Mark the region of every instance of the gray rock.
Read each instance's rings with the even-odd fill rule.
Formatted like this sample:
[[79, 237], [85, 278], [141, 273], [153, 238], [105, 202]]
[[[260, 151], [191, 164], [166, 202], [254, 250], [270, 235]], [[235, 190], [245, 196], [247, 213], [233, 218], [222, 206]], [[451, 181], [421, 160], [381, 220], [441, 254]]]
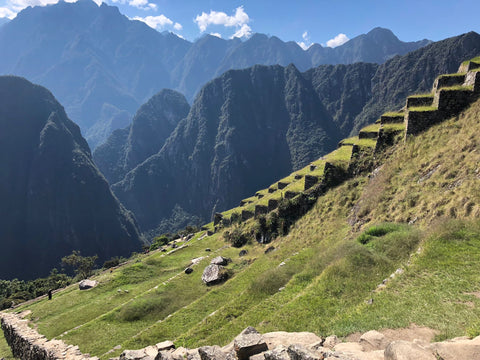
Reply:
[[338, 336], [332, 335], [325, 338], [324, 344], [323, 342], [323, 347], [327, 348], [332, 349], [340, 342], [337, 337]]
[[435, 356], [429, 351], [425, 349], [414, 343], [409, 342], [405, 341], [394, 341], [389, 344], [385, 350], [384, 355], [384, 360], [409, 360], [413, 359], [418, 360], [437, 360], [436, 356]]
[[264, 252], [266, 254], [267, 254], [275, 250], [275, 247], [271, 246], [267, 248]]
[[140, 350], [124, 350], [120, 356], [120, 360], [154, 360], [154, 358], [149, 356], [146, 354], [144, 349], [140, 349]]
[[323, 354], [318, 354], [313, 352], [302, 346], [297, 344], [293, 344], [295, 345], [290, 345], [287, 350], [287, 352], [291, 360], [323, 360], [324, 358]]
[[198, 349], [198, 353], [200, 356], [201, 360], [226, 360], [227, 358], [227, 354], [222, 351], [220, 347], [215, 345], [216, 346], [206, 346], [199, 348]]
[[280, 345], [273, 349], [265, 352], [264, 355], [265, 360], [290, 360], [286, 347], [282, 345]]
[[79, 282], [79, 289], [82, 290], [87, 290], [92, 288], [96, 286], [97, 286], [98, 282], [93, 280], [86, 279]]
[[363, 349], [363, 351], [384, 350], [388, 344], [388, 342], [384, 335], [377, 331], [373, 330], [365, 333], [360, 337], [359, 342]]
[[246, 250], [242, 250], [239, 252], [239, 256], [241, 257], [244, 256], [248, 254], [248, 251]]
[[228, 274], [226, 270], [223, 266], [220, 265], [210, 264], [205, 269], [202, 275], [202, 281], [207, 285], [212, 285], [220, 283], [224, 281], [228, 278]]
[[175, 349], [175, 346], [173, 342], [169, 340], [168, 340], [166, 341], [165, 341], [158, 343], [155, 345], [158, 351], [163, 351], [173, 349]]
[[218, 256], [211, 260], [211, 264], [218, 265], [226, 266], [227, 265], [231, 262], [231, 259], [220, 256]]
[[251, 356], [267, 351], [268, 349], [267, 345], [262, 336], [258, 332], [254, 327], [248, 327], [234, 339], [234, 349], [236, 353], [238, 360], [247, 360]]

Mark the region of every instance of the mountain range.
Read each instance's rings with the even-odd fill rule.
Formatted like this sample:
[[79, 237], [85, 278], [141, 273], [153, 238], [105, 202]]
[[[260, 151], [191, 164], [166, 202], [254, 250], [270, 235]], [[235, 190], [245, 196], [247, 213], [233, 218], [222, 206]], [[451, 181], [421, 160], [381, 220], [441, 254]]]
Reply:
[[294, 42], [285, 42], [274, 36], [255, 34], [245, 42], [239, 39], [225, 40], [208, 34], [192, 43], [170, 33], [160, 33], [141, 22], [130, 20], [119, 12], [117, 8], [104, 4], [97, 6], [92, 0], [81, 0], [75, 3], [62, 2], [44, 7], [29, 7], [19, 13], [17, 17], [0, 28], [0, 73], [19, 75], [48, 88], [65, 107], [70, 118], [78, 124], [90, 145], [94, 147], [103, 142], [113, 130], [127, 126], [138, 107], [153, 95], [165, 87], [181, 91], [190, 102], [205, 83], [230, 69], [246, 68], [257, 64], [272, 65], [277, 64], [285, 66], [292, 63], [301, 71], [323, 64], [351, 63], [362, 61], [381, 63], [397, 54], [402, 54], [426, 45], [429, 40], [407, 43], [399, 41], [390, 30], [378, 28], [354, 38], [345, 44], [334, 49], [315, 44], [306, 51]]
[[[382, 112], [400, 109], [404, 104], [405, 92], [427, 92], [435, 77], [442, 72], [454, 72], [460, 62], [480, 53], [480, 35], [473, 32], [434, 43], [403, 56], [397, 56], [383, 64], [358, 63], [346, 65], [322, 65], [302, 73], [293, 64], [288, 66], [256, 66], [242, 70], [231, 70], [211, 81], [201, 89], [185, 119], [181, 120], [168, 139], [160, 137], [151, 149], [153, 153], [138, 151], [131, 147], [131, 142], [144, 142], [141, 134], [156, 133], [152, 129], [153, 122], [148, 123], [144, 131], [131, 132], [132, 128], [142, 128], [141, 119], [146, 116], [154, 119], [153, 103], [162, 103], [161, 93], [150, 100], [136, 115], [130, 128], [116, 131], [105, 144], [95, 149], [94, 159], [111, 184], [113, 190], [125, 206], [135, 214], [142, 231], [164, 232], [183, 226], [194, 218], [209, 220], [215, 211], [222, 211], [237, 204], [242, 199], [334, 149], [339, 139], [349, 136], [361, 126], [375, 121]], [[137, 160], [126, 165], [124, 149], [129, 149], [130, 157]], [[168, 108], [188, 108], [164, 104]], [[159, 127], [164, 122], [159, 115]], [[171, 221], [180, 215], [181, 221]], [[181, 119], [182, 115], [177, 112], [176, 118]], [[175, 100], [182, 99], [178, 93]], [[405, 72], [407, 66], [413, 70]]]
[[1, 242], [0, 263], [0, 278], [32, 278], [48, 274], [51, 269], [60, 266], [60, 258], [77, 249], [84, 255], [99, 255], [99, 261], [104, 261], [113, 256], [126, 255], [140, 248], [140, 238], [133, 216], [122, 206], [111, 192], [108, 184], [93, 162], [88, 144], [81, 135], [79, 127], [67, 118], [65, 111], [49, 91], [22, 78], [10, 76], [0, 77], [0, 169], [0, 236]]

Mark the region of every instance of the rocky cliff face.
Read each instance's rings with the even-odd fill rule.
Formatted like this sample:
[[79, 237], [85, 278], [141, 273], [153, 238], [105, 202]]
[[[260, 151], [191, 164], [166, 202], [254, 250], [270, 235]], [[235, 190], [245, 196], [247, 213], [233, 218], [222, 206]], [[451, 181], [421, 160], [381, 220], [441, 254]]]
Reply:
[[247, 70], [230, 71], [206, 85], [201, 91], [187, 117], [181, 121], [160, 152], [133, 169], [123, 180], [113, 186], [114, 191], [124, 204], [135, 213], [143, 230], [152, 229], [172, 214], [172, 209], [178, 206], [187, 212], [208, 219], [214, 210], [222, 210], [237, 204], [240, 199], [245, 196], [317, 158], [335, 147], [340, 135], [336, 126], [311, 85], [293, 65], [286, 68], [279, 66], [256, 66]]
[[88, 145], [81, 135], [78, 126], [68, 119], [63, 108], [48, 90], [17, 77], [0, 77], [0, 166], [2, 170], [0, 176], [0, 240], [2, 250], [0, 254], [0, 279], [13, 277], [28, 278], [45, 275], [54, 267], [58, 267], [60, 258], [75, 249], [86, 255], [98, 254], [101, 261], [115, 255], [128, 254], [139, 247], [139, 236], [133, 219], [112, 194], [106, 181], [93, 163]]
[[155, 95], [145, 104], [141, 106], [134, 117], [131, 125], [124, 129], [118, 130], [109, 138], [107, 142], [97, 148], [94, 153], [93, 156], [96, 163], [109, 182], [113, 184], [123, 179], [126, 173], [131, 170], [152, 155], [156, 154], [163, 146], [167, 137], [171, 134], [180, 120], [186, 117], [189, 111], [190, 107], [183, 95], [172, 90], [164, 89]]

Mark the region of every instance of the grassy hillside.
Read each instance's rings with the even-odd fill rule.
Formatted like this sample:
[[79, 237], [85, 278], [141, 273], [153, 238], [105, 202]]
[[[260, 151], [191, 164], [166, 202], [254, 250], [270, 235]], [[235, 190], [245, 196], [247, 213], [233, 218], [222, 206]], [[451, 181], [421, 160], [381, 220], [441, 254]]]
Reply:
[[[120, 344], [123, 349], [139, 348], [167, 339], [174, 340], [178, 345], [191, 347], [208, 344], [226, 344], [246, 326], [252, 325], [262, 332], [275, 330], [312, 331], [323, 336], [334, 333], [340, 336], [372, 329], [405, 327], [412, 323], [438, 330], [438, 339], [480, 334], [480, 190], [480, 156], [476, 134], [480, 131], [480, 100], [464, 113], [389, 149], [382, 155], [384, 164], [370, 175], [360, 175], [330, 190], [318, 199], [312, 209], [292, 226], [288, 234], [264, 245], [251, 240], [242, 248], [249, 252], [244, 257], [224, 239], [224, 231], [234, 231], [231, 227], [209, 236], [198, 233], [189, 243], [178, 242], [178, 248], [135, 256], [128, 265], [98, 275], [99, 287], [83, 292], [72, 286], [55, 295], [53, 301], [43, 300], [19, 308], [14, 311], [31, 310], [29, 317], [41, 333], [80, 346], [81, 350], [106, 359], [123, 351], [111, 349]], [[231, 278], [221, 285], [206, 287], [201, 281], [201, 272], [217, 254], [232, 258], [230, 266]], [[332, 160], [343, 161], [345, 148], [352, 142], [372, 149], [375, 141], [355, 138], [346, 140]], [[254, 218], [234, 226], [247, 235], [259, 225]], [[193, 259], [203, 257], [189, 276], [182, 271]], [[5, 347], [0, 341], [0, 356], [4, 356]], [[295, 175], [287, 187], [295, 185]], [[375, 125], [364, 131], [377, 131]], [[251, 201], [263, 201], [257, 195]], [[275, 250], [264, 253], [272, 245]]]

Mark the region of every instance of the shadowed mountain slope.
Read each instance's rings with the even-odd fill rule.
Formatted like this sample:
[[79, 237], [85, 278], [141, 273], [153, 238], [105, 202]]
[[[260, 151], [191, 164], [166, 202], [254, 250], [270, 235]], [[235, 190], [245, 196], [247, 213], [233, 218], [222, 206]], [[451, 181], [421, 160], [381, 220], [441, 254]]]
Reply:
[[0, 278], [30, 278], [45, 275], [54, 267], [58, 267], [61, 257], [67, 255], [73, 250], [79, 250], [85, 255], [98, 254], [100, 262], [116, 255], [126, 255], [140, 246], [139, 237], [135, 223], [131, 216], [112, 194], [106, 181], [93, 163], [88, 145], [81, 135], [78, 126], [68, 119], [63, 108], [48, 90], [17, 77], [0, 77], [0, 169], [0, 199], [0, 238], [2, 250], [0, 254]]

